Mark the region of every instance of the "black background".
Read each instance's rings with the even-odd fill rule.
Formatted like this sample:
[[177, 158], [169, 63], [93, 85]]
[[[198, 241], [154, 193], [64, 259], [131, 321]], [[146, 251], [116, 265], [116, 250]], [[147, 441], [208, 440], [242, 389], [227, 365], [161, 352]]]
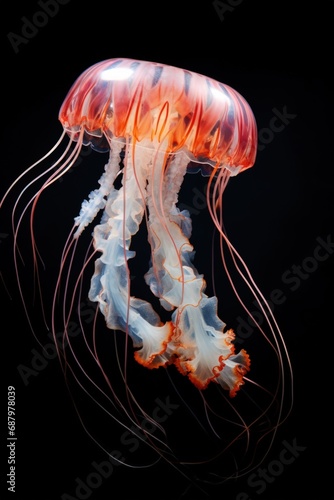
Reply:
[[[325, 487], [331, 488], [331, 479], [324, 454], [332, 433], [332, 423], [327, 403], [332, 393], [330, 376], [333, 296], [332, 290], [333, 252], [304, 274], [295, 290], [281, 278], [295, 266], [311, 261], [319, 240], [333, 237], [333, 103], [330, 71], [330, 5], [300, 2], [230, 2], [230, 9], [220, 17], [212, 2], [156, 2], [148, 5], [141, 2], [82, 2], [70, 0], [25, 43], [19, 44], [16, 53], [7, 36], [9, 32], [22, 35], [23, 16], [30, 20], [41, 8], [37, 2], [15, 2], [6, 6], [2, 30], [3, 64], [1, 193], [28, 166], [46, 153], [60, 136], [61, 126], [57, 118], [60, 106], [74, 80], [90, 65], [107, 58], [124, 57], [163, 62], [205, 74], [237, 89], [251, 105], [260, 131], [260, 149], [254, 168], [231, 180], [225, 197], [225, 219], [230, 238], [249, 266], [259, 286], [268, 297], [274, 288], [282, 290], [287, 299], [274, 310], [290, 353], [295, 377], [295, 403], [291, 416], [279, 431], [276, 442], [263, 463], [264, 468], [278, 457], [284, 440], [305, 447], [298, 457], [260, 495], [247, 484], [247, 478], [204, 488], [206, 495], [193, 488], [175, 469], [163, 463], [147, 469], [131, 469], [121, 466], [88, 497], [94, 499], [217, 498], [237, 499], [244, 490], [252, 500], [288, 500], [296, 498], [326, 498]], [[4, 368], [2, 448], [6, 443], [6, 386], [16, 386], [17, 432], [17, 463], [16, 494], [9, 494], [8, 498], [57, 500], [65, 493], [75, 498], [75, 478], [84, 480], [93, 471], [92, 462], [105, 460], [105, 455], [84, 432], [67, 391], [57, 361], [53, 360], [25, 386], [17, 370], [19, 364], [30, 366], [33, 349], [41, 350], [28, 327], [17, 289], [13, 269], [10, 215], [18, 190], [7, 199], [1, 214], [1, 314], [2, 362]], [[95, 185], [98, 177], [92, 169], [102, 160], [93, 154], [46, 197], [37, 216], [37, 234], [39, 247], [50, 271], [50, 282], [46, 281], [45, 302], [50, 298], [59, 257], [68, 230], [82, 200]], [[201, 209], [194, 216], [193, 242], [200, 271], [210, 273], [210, 233], [206, 211]], [[264, 129], [268, 128], [275, 109], [292, 115], [289, 123], [269, 141]], [[117, 428], [106, 426], [91, 414], [93, 428], [112, 449], [117, 448]], [[270, 377], [270, 365], [257, 350], [257, 340], [252, 336], [246, 347], [256, 361], [260, 378]], [[230, 297], [231, 289], [221, 286], [225, 317], [231, 325], [241, 313]], [[205, 178], [190, 175], [184, 194], [186, 203], [194, 203], [193, 193], [203, 189]], [[143, 374], [142, 389], [149, 401], [151, 382], [157, 395], [166, 396], [157, 386], [156, 373]], [[182, 447], [182, 433], [176, 416], [170, 425], [179, 439]], [[40, 325], [37, 335], [44, 345], [45, 330]], [[2, 491], [6, 492], [5, 479], [2, 475]]]

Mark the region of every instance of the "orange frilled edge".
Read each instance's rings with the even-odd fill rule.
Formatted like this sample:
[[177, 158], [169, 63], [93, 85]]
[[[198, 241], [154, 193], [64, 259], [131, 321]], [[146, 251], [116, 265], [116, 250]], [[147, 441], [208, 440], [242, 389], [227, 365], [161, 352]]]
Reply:
[[[231, 344], [231, 354], [227, 357], [220, 356], [217, 365], [211, 367], [212, 376], [204, 380], [196, 377], [191, 361], [187, 362], [181, 361], [178, 352], [179, 347], [178, 342], [174, 343], [175, 327], [172, 322], [167, 322], [168, 328], [168, 334], [162, 343], [160, 351], [155, 352], [151, 352], [150, 356], [145, 358], [140, 350], [135, 351], [134, 356], [137, 362], [146, 368], [153, 369], [161, 367], [167, 367], [173, 363], [182, 375], [187, 376], [194, 386], [201, 390], [206, 389], [211, 382], [219, 383], [224, 389], [229, 390], [230, 397], [235, 397], [241, 386], [244, 385], [244, 377], [250, 369], [251, 362], [248, 354], [244, 349], [240, 350], [238, 354], [234, 354], [234, 346]], [[234, 334], [233, 330], [229, 330], [228, 332], [233, 340]]]

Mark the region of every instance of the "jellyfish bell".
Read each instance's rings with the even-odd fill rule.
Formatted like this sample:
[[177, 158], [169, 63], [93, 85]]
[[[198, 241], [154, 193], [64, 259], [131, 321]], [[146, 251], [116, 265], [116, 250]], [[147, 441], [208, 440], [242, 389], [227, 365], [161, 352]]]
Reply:
[[[80, 385], [87, 393], [86, 383], [97, 386], [76, 352], [70, 333], [70, 317], [74, 308], [74, 296], [82, 287], [82, 276], [89, 262], [95, 261], [88, 294], [89, 300], [97, 305], [108, 329], [123, 332], [128, 346], [128, 339], [132, 340], [135, 359], [142, 368], [156, 369], [173, 367], [203, 394], [209, 387], [216, 386], [231, 397], [236, 396], [244, 384], [250, 369], [250, 355], [243, 349], [236, 351], [234, 333], [218, 315], [218, 298], [206, 295], [206, 280], [194, 264], [195, 250], [191, 242], [192, 222], [189, 212], [178, 208], [180, 190], [187, 172], [199, 171], [208, 176], [207, 203], [209, 213], [219, 236], [223, 264], [236, 296], [246, 311], [251, 315], [239, 295], [226, 265], [223, 246], [227, 247], [238, 273], [260, 305], [269, 329], [269, 334], [252, 318], [278, 359], [278, 381], [273, 396], [278, 402], [274, 432], [283, 419], [283, 407], [286, 396], [283, 357], [291, 373], [290, 361], [283, 338], [270, 309], [241, 257], [227, 237], [223, 224], [222, 198], [229, 179], [254, 165], [257, 147], [257, 130], [255, 118], [246, 100], [235, 90], [206, 76], [164, 64], [128, 59], [110, 59], [95, 64], [82, 73], [73, 85], [61, 106], [59, 117], [63, 130], [60, 142], [68, 135], [69, 143], [60, 157], [44, 174], [37, 175], [27, 186], [31, 187], [46, 174], [47, 176], [24, 209], [23, 214], [30, 208], [32, 229], [37, 203], [42, 193], [74, 165], [84, 144], [96, 150], [109, 152], [109, 159], [95, 188], [83, 202], [61, 256], [59, 275], [55, 288], [51, 322], [56, 345], [59, 346], [54, 320], [56, 302], [61, 294], [61, 283], [65, 281], [63, 305], [70, 297], [70, 307], [65, 308], [62, 315], [64, 339], [59, 350], [59, 358], [65, 372], [69, 368]], [[150, 260], [144, 279], [154, 299], [169, 317], [164, 322], [150, 301], [133, 295], [129, 265], [137, 257], [132, 245], [133, 239], [142, 225], [146, 226]], [[80, 323], [88, 355], [102, 372], [113, 398], [113, 405], [122, 410], [130, 428], [141, 426], [129, 409], [134, 407], [145, 415], [131, 390], [127, 388], [128, 408], [124, 405], [103, 366], [96, 348], [94, 331], [91, 339], [86, 338], [86, 328]], [[69, 285], [76, 248], [82, 235], [92, 225], [93, 251], [88, 255], [71, 291]], [[237, 414], [241, 423], [240, 435], [248, 436], [251, 426], [260, 419], [259, 415], [246, 425], [241, 415]], [[124, 363], [121, 379], [127, 387], [126, 367]], [[14, 254], [19, 227], [22, 220], [21, 216], [15, 230]], [[267, 408], [260, 408], [261, 416], [266, 415]], [[274, 407], [271, 399], [267, 409]]]
[[81, 130], [93, 147], [99, 147], [99, 139], [120, 139], [131, 138], [132, 142], [140, 143], [144, 140], [160, 144], [160, 150], [164, 150], [170, 154], [182, 151], [201, 163], [226, 168], [235, 176], [239, 171], [252, 167], [255, 161], [257, 146], [257, 130], [254, 116], [247, 102], [237, 91], [210, 78], [193, 72], [161, 64], [127, 59], [114, 59], [101, 62], [86, 70], [76, 81], [69, 92], [60, 110], [59, 118], [64, 128], [74, 139]]

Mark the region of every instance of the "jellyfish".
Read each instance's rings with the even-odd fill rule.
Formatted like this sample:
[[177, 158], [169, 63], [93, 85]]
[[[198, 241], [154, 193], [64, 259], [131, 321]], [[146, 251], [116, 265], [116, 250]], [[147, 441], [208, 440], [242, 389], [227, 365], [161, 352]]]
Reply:
[[[94, 257], [95, 261], [88, 294], [89, 300], [97, 305], [98, 313], [103, 315], [106, 329], [125, 333], [126, 343], [131, 339], [135, 361], [144, 368], [152, 370], [173, 367], [195, 387], [204, 393], [210, 385], [217, 385], [231, 397], [235, 397], [245, 383], [251, 367], [250, 357], [245, 349], [236, 350], [234, 332], [218, 315], [218, 298], [206, 295], [206, 279], [195, 266], [195, 250], [191, 242], [192, 220], [189, 211], [178, 209], [180, 189], [187, 173], [199, 172], [208, 178], [207, 207], [215, 229], [220, 239], [222, 261], [235, 294], [245, 308], [226, 266], [223, 246], [227, 247], [238, 273], [259, 302], [272, 334], [271, 344], [279, 359], [281, 388], [284, 372], [280, 359], [288, 355], [284, 341], [270, 310], [243, 260], [228, 238], [223, 225], [222, 196], [230, 179], [254, 166], [257, 150], [257, 130], [255, 118], [249, 104], [236, 90], [209, 77], [187, 70], [163, 64], [122, 58], [101, 61], [90, 67], [79, 76], [68, 93], [60, 109], [59, 118], [63, 131], [56, 148], [68, 137], [69, 142], [60, 158], [45, 172], [35, 177], [29, 186], [40, 180], [43, 174], [48, 176], [26, 205], [22, 215], [30, 208], [31, 227], [38, 202], [43, 193], [73, 166], [84, 146], [110, 154], [102, 175], [82, 204], [64, 248], [54, 297], [59, 296], [60, 282], [73, 249], [85, 231], [92, 231], [93, 251], [83, 267]], [[147, 287], [168, 318], [164, 321], [149, 300], [132, 295], [130, 263], [137, 258], [132, 246], [132, 240], [144, 224], [151, 256], [144, 279]], [[68, 333], [69, 316], [64, 313], [64, 348], [71, 345]], [[22, 216], [13, 231], [15, 248]], [[99, 359], [94, 347], [89, 347], [92, 357], [99, 365]], [[38, 254], [33, 237], [33, 257], [38, 261]], [[285, 392], [282, 388], [276, 390], [282, 401]], [[282, 410], [280, 402], [277, 413], [280, 422]], [[79, 287], [80, 274], [75, 286]], [[63, 352], [59, 358], [67, 359]]]

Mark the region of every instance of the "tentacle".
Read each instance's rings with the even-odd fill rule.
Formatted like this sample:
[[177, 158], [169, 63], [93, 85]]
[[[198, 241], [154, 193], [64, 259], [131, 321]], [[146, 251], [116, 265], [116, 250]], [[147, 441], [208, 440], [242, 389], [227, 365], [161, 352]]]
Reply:
[[146, 280], [154, 294], [160, 298], [161, 305], [167, 310], [175, 310], [171, 318], [175, 326], [174, 335], [166, 350], [160, 357], [159, 363], [174, 362], [182, 374], [188, 375], [191, 381], [200, 389], [205, 389], [211, 380], [215, 380], [234, 395], [243, 382], [242, 377], [249, 369], [250, 364], [248, 355], [243, 351], [237, 355], [234, 354], [234, 333], [230, 330], [225, 332], [226, 325], [217, 317], [217, 301], [216, 297], [208, 298], [205, 293], [206, 283], [193, 264], [194, 251], [189, 241], [191, 234], [191, 219], [186, 211], [180, 212], [176, 206], [179, 190], [189, 161], [186, 155], [176, 155], [167, 163], [163, 150], [157, 153], [149, 179], [148, 192], [148, 200], [149, 214], [148, 227], [152, 249], [152, 265], [146, 276]]
[[[130, 296], [130, 280], [127, 261], [135, 256], [135, 252], [130, 250], [131, 238], [136, 234], [143, 219], [145, 210], [145, 199], [141, 196], [145, 189], [147, 173], [151, 159], [151, 154], [150, 150], [140, 156], [136, 162], [136, 177], [133, 170], [131, 148], [127, 148], [125, 162], [122, 186], [119, 190], [112, 188], [108, 196], [102, 223], [94, 228], [94, 241], [95, 249], [103, 254], [96, 262], [89, 295], [90, 300], [99, 302], [101, 312], [105, 317], [106, 323], [109, 328], [124, 331], [130, 335], [137, 350], [135, 356], [138, 362], [147, 365], [158, 355], [164, 351], [173, 332], [171, 323], [162, 324], [160, 318], [149, 303], [143, 300]], [[108, 168], [112, 169], [116, 167], [112, 161]]]
[[83, 201], [79, 215], [75, 219], [75, 225], [79, 227], [74, 234], [74, 238], [78, 238], [87, 225], [91, 223], [101, 209], [104, 209], [106, 205], [106, 198], [113, 190], [113, 185], [119, 170], [120, 154], [124, 146], [124, 142], [118, 141], [111, 141], [110, 146], [110, 152], [108, 164], [105, 167], [105, 171], [99, 180], [100, 188], [93, 191], [89, 194], [89, 199]]

